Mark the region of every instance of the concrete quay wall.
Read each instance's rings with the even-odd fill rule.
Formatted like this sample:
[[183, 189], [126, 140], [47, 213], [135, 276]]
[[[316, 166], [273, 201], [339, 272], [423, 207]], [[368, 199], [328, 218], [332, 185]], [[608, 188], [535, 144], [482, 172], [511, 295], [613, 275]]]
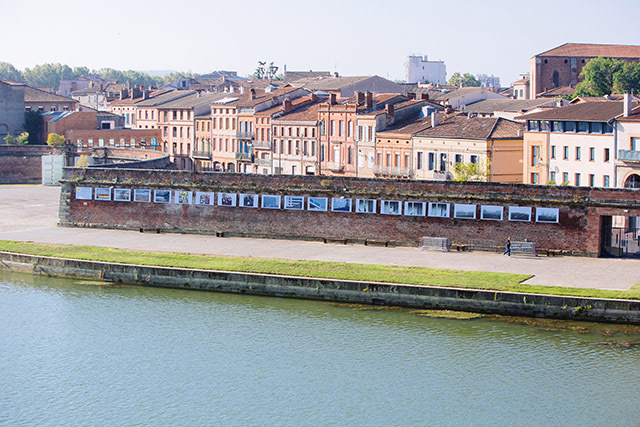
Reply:
[[0, 268], [16, 271], [42, 275], [93, 279], [146, 286], [235, 293], [378, 305], [430, 309], [445, 309], [507, 315], [635, 324], [640, 324], [640, 301], [569, 297], [479, 290], [327, 279], [233, 272], [146, 266], [68, 259], [0, 252]]

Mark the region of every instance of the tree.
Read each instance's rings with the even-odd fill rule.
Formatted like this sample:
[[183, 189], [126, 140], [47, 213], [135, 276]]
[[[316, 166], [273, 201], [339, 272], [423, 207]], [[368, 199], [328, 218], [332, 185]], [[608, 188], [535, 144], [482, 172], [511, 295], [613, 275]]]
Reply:
[[254, 74], [249, 77], [259, 79], [266, 79], [270, 80], [277, 79], [277, 71], [279, 67], [274, 65], [274, 62], [270, 62], [268, 66], [266, 61], [258, 61], [258, 66]]
[[24, 126], [25, 131], [29, 133], [29, 144], [41, 144], [41, 135], [43, 127], [43, 120], [40, 110], [32, 111], [25, 112], [25, 117]]
[[47, 138], [47, 145], [52, 146], [60, 146], [64, 145], [66, 141], [65, 140], [64, 136], [59, 135], [54, 133], [50, 133]]
[[577, 85], [574, 93], [574, 97], [581, 96], [591, 96], [600, 97], [616, 93], [636, 92], [640, 91], [640, 64], [635, 62], [628, 62], [622, 60], [600, 57], [591, 60], [583, 67], [580, 76], [583, 80]]
[[37, 65], [31, 69], [27, 68], [24, 72], [24, 77], [29, 84], [35, 86], [53, 87], [55, 88], [59, 87], [60, 80], [65, 79], [72, 79], [75, 77], [72, 69], [67, 65], [63, 65], [59, 63], [54, 64], [47, 64]]
[[459, 72], [454, 72], [450, 78], [449, 85], [457, 86], [462, 87], [477, 87], [481, 86], [481, 82], [475, 77], [469, 73], [460, 74]]
[[90, 166], [90, 162], [88, 156], [84, 154], [82, 156], [81, 154], [77, 162], [76, 167], [86, 168]]
[[0, 62], [0, 80], [20, 81], [24, 80], [22, 73], [18, 70], [11, 64], [6, 62]]
[[14, 138], [13, 136], [7, 135], [4, 139], [7, 145], [23, 145], [27, 144], [29, 136], [30, 135], [26, 132], [22, 132], [19, 136]]
[[454, 181], [464, 183], [471, 181], [487, 181], [491, 173], [491, 164], [490, 160], [485, 162], [479, 162], [475, 163], [469, 162], [468, 163], [462, 162], [455, 163], [454, 170], [455, 175], [453, 179]]

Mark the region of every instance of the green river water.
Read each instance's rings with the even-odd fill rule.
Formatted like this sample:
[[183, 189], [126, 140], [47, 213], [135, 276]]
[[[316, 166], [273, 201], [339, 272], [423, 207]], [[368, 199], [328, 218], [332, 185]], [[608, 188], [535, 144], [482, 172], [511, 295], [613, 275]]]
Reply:
[[0, 272], [0, 426], [137, 426], [148, 425], [221, 426], [274, 425], [457, 426], [462, 425], [551, 426], [640, 426], [640, 327], [486, 316], [467, 319], [431, 317], [428, 312], [216, 293], [120, 286]]

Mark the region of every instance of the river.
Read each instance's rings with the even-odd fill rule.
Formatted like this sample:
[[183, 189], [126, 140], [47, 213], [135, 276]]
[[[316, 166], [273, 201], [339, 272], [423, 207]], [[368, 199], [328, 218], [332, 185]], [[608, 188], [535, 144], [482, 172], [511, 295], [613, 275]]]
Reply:
[[341, 425], [516, 425], [521, 426], [560, 425], [640, 425], [640, 327], [488, 316], [467, 319], [432, 317], [429, 312], [217, 293], [124, 286], [33, 276], [0, 271], [0, 425], [136, 426], [141, 425]]

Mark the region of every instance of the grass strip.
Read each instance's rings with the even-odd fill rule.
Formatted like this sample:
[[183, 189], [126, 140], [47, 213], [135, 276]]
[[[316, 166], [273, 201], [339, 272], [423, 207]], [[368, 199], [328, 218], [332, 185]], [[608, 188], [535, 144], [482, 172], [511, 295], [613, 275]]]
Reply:
[[155, 266], [243, 272], [335, 279], [452, 287], [569, 296], [623, 299], [640, 299], [640, 284], [636, 284], [628, 291], [605, 290], [551, 286], [526, 285], [521, 282], [531, 277], [530, 275], [428, 268], [421, 267], [346, 263], [317, 261], [300, 261], [242, 257], [218, 256], [195, 254], [135, 251], [104, 247], [81, 245], [50, 245], [27, 242], [0, 240], [0, 251], [64, 258]]

